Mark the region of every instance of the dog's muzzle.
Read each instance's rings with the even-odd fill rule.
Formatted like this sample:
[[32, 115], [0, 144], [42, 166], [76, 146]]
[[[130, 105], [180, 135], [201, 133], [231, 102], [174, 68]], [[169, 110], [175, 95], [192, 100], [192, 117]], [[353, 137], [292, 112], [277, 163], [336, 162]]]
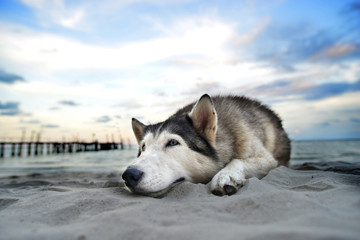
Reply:
[[140, 181], [141, 180], [144, 173], [141, 171], [135, 168], [127, 168], [125, 172], [122, 175], [123, 180], [124, 180], [126, 185], [131, 189], [135, 188], [136, 186]]

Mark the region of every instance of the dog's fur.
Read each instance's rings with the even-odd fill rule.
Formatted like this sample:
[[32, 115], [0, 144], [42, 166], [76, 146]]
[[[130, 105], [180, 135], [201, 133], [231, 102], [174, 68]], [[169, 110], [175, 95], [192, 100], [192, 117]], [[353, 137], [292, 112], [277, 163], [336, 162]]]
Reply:
[[[161, 196], [176, 184], [184, 180], [196, 183], [208, 183], [211, 179], [210, 188], [211, 192], [217, 195], [234, 194], [243, 184], [246, 179], [252, 177], [262, 178], [272, 169], [280, 165], [287, 165], [290, 158], [290, 141], [282, 126], [281, 120], [272, 110], [258, 102], [244, 97], [230, 96], [219, 96], [212, 98], [205, 93], [196, 103], [190, 104], [179, 110], [163, 122], [151, 125], [145, 125], [137, 120], [132, 118], [132, 127], [139, 145], [138, 158], [132, 162], [123, 175], [126, 184], [132, 192], [153, 196]], [[132, 176], [131, 171], [137, 171], [136, 177]]]

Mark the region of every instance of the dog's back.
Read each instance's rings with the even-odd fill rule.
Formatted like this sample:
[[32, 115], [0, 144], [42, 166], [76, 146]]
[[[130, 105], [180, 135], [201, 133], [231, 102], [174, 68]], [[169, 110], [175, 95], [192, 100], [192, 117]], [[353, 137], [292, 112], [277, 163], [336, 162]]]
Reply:
[[[216, 149], [218, 153], [220, 161], [222, 161], [226, 164], [233, 159], [246, 159], [253, 154], [253, 149], [254, 141], [260, 141], [273, 156], [278, 161], [278, 165], [288, 165], [291, 149], [290, 141], [286, 133], [283, 128], [281, 120], [275, 113], [266, 106], [257, 101], [245, 97], [231, 96], [217, 96], [212, 98], [215, 109], [217, 113], [218, 125], [216, 136]], [[195, 102], [186, 106], [176, 112], [173, 116], [189, 113], [194, 106]]]

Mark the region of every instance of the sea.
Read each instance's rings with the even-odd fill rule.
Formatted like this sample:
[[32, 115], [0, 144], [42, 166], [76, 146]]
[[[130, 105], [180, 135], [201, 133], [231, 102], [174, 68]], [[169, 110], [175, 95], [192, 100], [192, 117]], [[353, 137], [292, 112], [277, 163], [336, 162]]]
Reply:
[[[110, 150], [106, 151], [50, 154], [45, 153], [37, 156], [23, 154], [23, 156], [11, 157], [11, 145], [5, 146], [5, 156], [0, 159], [0, 177], [4, 177], [20, 175], [41, 174], [50, 174], [54, 173], [59, 174], [66, 173], [89, 172], [93, 173], [122, 172], [132, 159], [136, 158], [137, 152], [137, 146], [129, 146], [124, 149]], [[293, 141], [290, 165], [300, 165], [306, 163], [322, 163], [324, 164], [338, 162], [343, 162], [351, 164], [360, 164], [360, 140], [334, 140], [330, 141]]]

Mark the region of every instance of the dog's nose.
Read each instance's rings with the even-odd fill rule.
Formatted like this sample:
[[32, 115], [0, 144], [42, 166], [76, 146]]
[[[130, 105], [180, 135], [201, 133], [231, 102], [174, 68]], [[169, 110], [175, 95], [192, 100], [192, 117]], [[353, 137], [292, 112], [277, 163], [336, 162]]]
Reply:
[[143, 175], [143, 172], [135, 168], [127, 168], [125, 172], [122, 175], [122, 177], [128, 187], [132, 188], [136, 186], [140, 181]]

